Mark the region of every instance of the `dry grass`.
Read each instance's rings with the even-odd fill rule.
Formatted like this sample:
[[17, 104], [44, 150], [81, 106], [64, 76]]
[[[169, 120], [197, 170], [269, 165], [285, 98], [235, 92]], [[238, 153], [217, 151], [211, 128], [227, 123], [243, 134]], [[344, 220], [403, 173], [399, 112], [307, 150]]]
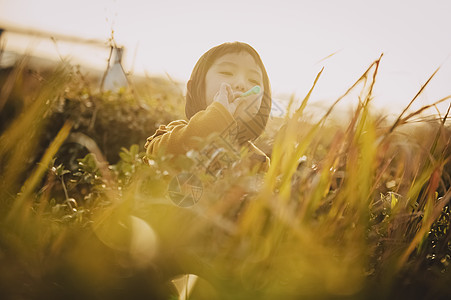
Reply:
[[[2, 200], [0, 258], [4, 267], [0, 273], [0, 288], [8, 298], [38, 298], [61, 297], [84, 298], [120, 298], [124, 296], [169, 299], [175, 292], [169, 280], [181, 274], [197, 274], [199, 278], [191, 295], [192, 299], [276, 299], [384, 298], [448, 296], [450, 249], [449, 217], [450, 183], [450, 129], [445, 125], [448, 115], [430, 120], [422, 115], [428, 106], [414, 112], [403, 111], [392, 125], [370, 109], [380, 61], [378, 58], [345, 94], [337, 100], [317, 123], [311, 125], [305, 117], [310, 96], [321, 75], [316, 78], [312, 88], [293, 115], [287, 115], [271, 146], [271, 168], [263, 175], [250, 171], [244, 160], [239, 158], [215, 176], [209, 175], [198, 163], [199, 153], [193, 152], [175, 159], [162, 155], [145, 165], [137, 161], [127, 162], [131, 167], [127, 181], [118, 181], [117, 169], [108, 166], [93, 145], [102, 182], [93, 186], [99, 190], [90, 206], [70, 206], [70, 211], [61, 211], [55, 203], [67, 203], [67, 199], [50, 199], [50, 176], [45, 177], [53, 156], [70, 131], [70, 123], [64, 126], [32, 173], [27, 173], [27, 161], [37, 143], [46, 113], [54, 100], [63, 95], [68, 80], [66, 68], [60, 68], [45, 82], [31, 104], [0, 137], [0, 195]], [[167, 196], [168, 185], [179, 172], [190, 172], [202, 180], [203, 193], [199, 203], [189, 208], [182, 208], [173, 204]], [[329, 126], [327, 121], [336, 104], [355, 89], [361, 89], [358, 104], [345, 126]], [[218, 144], [218, 152], [232, 155], [225, 145]], [[7, 84], [2, 87], [2, 97], [7, 97]], [[437, 255], [433, 265], [426, 256]], [[443, 273], [434, 273], [438, 267]], [[449, 97], [436, 102], [449, 101]]]

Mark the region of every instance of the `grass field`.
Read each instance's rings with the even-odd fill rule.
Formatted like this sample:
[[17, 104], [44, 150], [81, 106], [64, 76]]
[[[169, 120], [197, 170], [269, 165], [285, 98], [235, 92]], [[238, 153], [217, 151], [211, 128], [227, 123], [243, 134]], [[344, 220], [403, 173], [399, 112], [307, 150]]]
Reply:
[[[250, 169], [244, 158], [212, 136], [203, 149], [176, 158], [163, 154], [143, 164], [143, 138], [152, 134], [157, 126], [183, 116], [183, 94], [167, 81], [152, 81], [115, 94], [97, 92], [76, 68], [63, 64], [51, 71], [36, 73], [29, 79], [25, 59], [3, 77], [0, 96], [0, 112], [3, 118], [0, 142], [0, 295], [2, 299], [175, 299], [179, 298], [173, 278], [197, 278], [188, 299], [445, 299], [451, 296], [450, 280], [451, 242], [450, 226], [451, 138], [448, 115], [437, 115], [432, 106], [414, 112], [407, 107], [394, 122], [371, 108], [380, 60], [376, 60], [336, 104], [353, 94], [357, 96], [352, 114], [337, 122], [331, 117], [335, 104], [312, 124], [308, 101], [321, 74], [315, 79], [312, 89], [293, 113], [271, 121], [266, 133], [256, 142], [271, 158], [271, 168], [263, 174]], [[198, 179], [185, 187], [184, 193], [192, 193], [196, 203], [188, 207], [176, 206], [170, 195], [172, 185], [181, 173]], [[233, 158], [210, 173], [198, 162], [206, 152], [209, 164], [219, 156]], [[13, 117], [5, 119], [7, 108]], [[449, 98], [436, 100], [449, 103]]]

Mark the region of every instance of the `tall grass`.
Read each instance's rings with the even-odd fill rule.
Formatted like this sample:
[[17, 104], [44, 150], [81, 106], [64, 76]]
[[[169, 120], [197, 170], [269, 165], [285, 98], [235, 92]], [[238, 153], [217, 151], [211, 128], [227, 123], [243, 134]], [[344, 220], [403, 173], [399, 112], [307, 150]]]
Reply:
[[[137, 148], [124, 149], [119, 163], [109, 166], [93, 141], [85, 136], [85, 146], [94, 154], [80, 161], [80, 172], [90, 179], [91, 197], [73, 199], [76, 190], [61, 167], [54, 165], [52, 158], [71, 131], [71, 123], [65, 124], [31, 173], [27, 162], [38, 142], [47, 111], [58, 97], [63, 97], [71, 77], [66, 67], [59, 68], [43, 83], [40, 91], [29, 106], [0, 137], [0, 194], [2, 202], [0, 252], [0, 289], [5, 298], [124, 298], [175, 299], [178, 293], [170, 280], [184, 274], [196, 274], [198, 278], [190, 295], [190, 299], [309, 299], [428, 298], [449, 296], [451, 237], [449, 232], [450, 168], [450, 129], [446, 125], [447, 116], [424, 118], [425, 107], [413, 112], [403, 111], [393, 124], [372, 110], [373, 91], [381, 58], [373, 63], [347, 92], [337, 100], [317, 123], [311, 124], [308, 115], [309, 99], [321, 77], [321, 71], [300, 106], [292, 115], [286, 115], [271, 147], [271, 166], [266, 174], [257, 173], [248, 166], [244, 157], [239, 157], [215, 174], [209, 173], [198, 163], [203, 151], [191, 151], [186, 156], [174, 157], [162, 154], [143, 164]], [[168, 185], [182, 171], [199, 177], [204, 188], [199, 202], [188, 208], [178, 207], [168, 198]], [[345, 125], [332, 126], [329, 119], [334, 106], [359, 88], [358, 103]], [[221, 153], [236, 157], [235, 153], [213, 136], [204, 150], [215, 145], [214, 155]], [[61, 183], [66, 194], [53, 193]], [[448, 97], [436, 102], [450, 101]]]

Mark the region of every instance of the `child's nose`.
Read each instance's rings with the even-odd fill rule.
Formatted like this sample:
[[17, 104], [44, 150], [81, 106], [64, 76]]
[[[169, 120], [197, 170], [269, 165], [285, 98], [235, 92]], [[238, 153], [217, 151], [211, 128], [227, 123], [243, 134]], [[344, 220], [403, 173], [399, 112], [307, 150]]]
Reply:
[[241, 78], [236, 78], [235, 82], [234, 80], [233, 88], [235, 91], [239, 91], [243, 92], [246, 91], [246, 87], [245, 80]]

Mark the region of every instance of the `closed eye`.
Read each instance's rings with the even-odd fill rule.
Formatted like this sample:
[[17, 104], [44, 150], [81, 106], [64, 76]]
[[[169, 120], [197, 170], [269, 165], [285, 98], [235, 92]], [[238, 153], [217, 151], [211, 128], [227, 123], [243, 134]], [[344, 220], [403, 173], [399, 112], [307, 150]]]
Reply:
[[234, 74], [232, 72], [222, 71], [218, 73], [220, 73], [220, 74], [228, 76], [232, 76]]
[[257, 85], [261, 83], [257, 80], [253, 79], [249, 79], [249, 83], [250, 82]]

